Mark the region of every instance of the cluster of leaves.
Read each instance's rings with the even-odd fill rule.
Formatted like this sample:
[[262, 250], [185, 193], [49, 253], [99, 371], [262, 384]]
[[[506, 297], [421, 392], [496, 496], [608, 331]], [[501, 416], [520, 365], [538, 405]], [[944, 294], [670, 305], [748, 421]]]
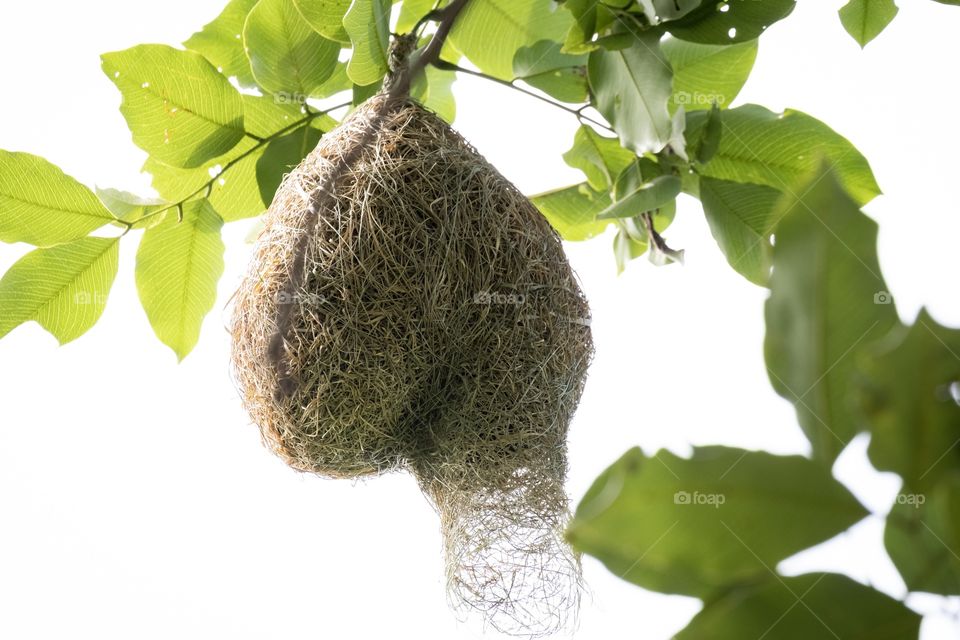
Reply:
[[[706, 605], [680, 638], [916, 637], [920, 617], [895, 600], [837, 574], [779, 575], [778, 561], [842, 532], [868, 513], [830, 474], [830, 465], [857, 433], [871, 433], [870, 461], [904, 478], [903, 491], [887, 520], [886, 547], [910, 590], [960, 594], [960, 332], [942, 327], [924, 312], [910, 328], [901, 325], [881, 275], [876, 253], [876, 226], [860, 209], [880, 193], [868, 162], [845, 138], [812, 116], [791, 109], [777, 114], [755, 104], [729, 108], [751, 73], [761, 33], [793, 11], [796, 0], [470, 0], [451, 31], [441, 59], [414, 83], [414, 97], [451, 121], [456, 113], [450, 87], [457, 71], [482, 76], [552, 103], [581, 122], [564, 161], [584, 174], [584, 181], [531, 198], [566, 240], [587, 240], [614, 226], [614, 253], [620, 267], [642, 254], [663, 265], [683, 258], [663, 240], [682, 192], [700, 200], [710, 230], [734, 271], [771, 292], [766, 311], [766, 360], [774, 390], [795, 404], [799, 423], [812, 444], [813, 459], [715, 447], [697, 449], [690, 459], [631, 451], [599, 477], [578, 508], [568, 533], [571, 542], [626, 579], [653, 590], [701, 597]], [[428, 25], [437, 0], [231, 0], [220, 16], [184, 42], [184, 49], [147, 44], [102, 56], [104, 72], [123, 94], [121, 109], [161, 198], [143, 198], [110, 189], [91, 191], [35, 155], [0, 151], [0, 241], [36, 245], [0, 279], [0, 336], [33, 319], [65, 343], [84, 333], [100, 317], [116, 272], [121, 238], [142, 231], [135, 274], [140, 298], [156, 334], [182, 358], [195, 346], [203, 317], [211, 310], [223, 264], [222, 226], [264, 212], [282, 178], [334, 126], [333, 109], [357, 104], [378, 90], [387, 71], [389, 35]], [[853, 0], [840, 12], [844, 26], [863, 45], [897, 13], [893, 0]], [[462, 55], [473, 67], [457, 66]]]
[[[222, 225], [259, 215], [267, 208], [283, 177], [338, 123], [328, 113], [360, 102], [378, 90], [386, 73], [391, 3], [387, 0], [231, 0], [220, 15], [184, 42], [184, 49], [148, 43], [102, 55], [102, 69], [123, 95], [120, 109], [137, 145], [149, 154], [142, 170], [150, 174], [159, 198], [145, 198], [113, 189], [90, 190], [41, 158], [25, 153], [0, 151], [0, 241], [28, 243], [38, 247], [12, 266], [0, 282], [0, 337], [26, 321], [35, 320], [63, 344], [84, 334], [101, 316], [117, 272], [120, 244], [130, 231], [143, 230], [136, 258], [136, 283], [142, 305], [157, 336], [182, 359], [197, 343], [202, 322], [215, 303], [217, 283], [223, 271]], [[453, 119], [452, 72], [432, 68], [414, 88], [413, 96], [448, 119]], [[407, 30], [434, 6], [432, 2], [406, 2], [399, 18]], [[112, 236], [102, 231], [108, 225], [118, 229]]]
[[887, 520], [886, 547], [910, 590], [956, 596], [960, 577], [960, 331], [943, 328], [923, 311], [911, 327], [902, 326], [880, 272], [876, 249], [877, 227], [860, 209], [880, 192], [866, 159], [844, 138], [813, 117], [790, 109], [778, 115], [754, 104], [727, 109], [750, 74], [760, 33], [792, 10], [793, 2], [700, 3], [662, 2], [596, 3], [565, 1], [575, 20], [557, 46], [562, 53], [581, 56], [590, 102], [610, 125], [610, 137], [584, 123], [564, 159], [584, 173], [585, 182], [533, 198], [567, 240], [585, 240], [616, 224], [615, 251], [621, 264], [648, 251], [656, 263], [666, 262], [643, 216], [654, 216], [656, 232], [668, 226], [679, 192], [699, 197], [711, 231], [732, 268], [756, 284], [769, 287], [765, 356], [773, 388], [795, 405], [800, 425], [811, 443], [813, 459], [715, 447], [700, 448], [687, 460], [662, 450], [651, 457], [633, 449], [601, 475], [579, 505], [567, 535], [572, 543], [622, 577], [651, 590], [700, 597], [706, 605], [678, 638], [918, 637], [920, 617], [897, 601], [840, 575], [814, 574], [789, 577], [777, 573], [777, 562], [842, 532], [869, 514], [830, 473], [830, 465], [859, 432], [871, 433], [870, 460], [879, 469], [899, 473], [905, 482]]

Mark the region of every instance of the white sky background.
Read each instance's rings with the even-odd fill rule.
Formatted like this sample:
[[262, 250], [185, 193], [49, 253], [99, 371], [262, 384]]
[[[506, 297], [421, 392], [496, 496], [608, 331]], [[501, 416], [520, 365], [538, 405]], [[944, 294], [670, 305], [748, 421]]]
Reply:
[[[358, 484], [297, 475], [263, 449], [229, 379], [225, 302], [240, 279], [250, 248], [242, 242], [252, 220], [226, 227], [227, 267], [217, 307], [205, 323], [199, 346], [182, 364], [155, 338], [137, 299], [132, 276], [136, 241], [123, 242], [120, 269], [105, 315], [87, 335], [63, 348], [33, 323], [0, 340], [0, 637], [20, 639], [319, 638], [474, 638], [477, 630], [456, 623], [445, 604], [438, 520], [410, 477], [395, 475]], [[592, 305], [597, 356], [570, 436], [570, 493], [576, 502], [597, 474], [632, 445], [686, 452], [692, 444], [725, 444], [788, 453], [807, 451], [791, 406], [771, 391], [762, 360], [764, 292], [728, 268], [695, 201], [684, 195], [668, 242], [687, 251], [687, 265], [656, 268], [640, 258], [617, 279], [609, 237], [566, 247]], [[895, 23], [862, 53], [835, 18], [841, 0], [808, 0], [762, 38], [756, 69], [737, 103], [755, 102], [776, 110], [790, 106], [811, 113], [850, 139], [869, 159], [885, 194], [866, 208], [880, 223], [881, 265], [903, 317], [910, 322], [924, 304], [940, 322], [959, 327], [960, 203], [957, 188], [960, 80], [953, 67], [960, 58], [960, 9], [922, 0], [903, 0]], [[144, 42], [177, 43], [219, 13], [223, 0], [65, 0], [57, 2], [5, 2], [0, 10], [0, 148], [41, 154], [81, 181], [149, 194], [149, 179], [138, 172], [145, 154], [133, 145], [118, 108], [120, 95], [99, 69], [99, 54]], [[578, 123], [570, 115], [478, 78], [457, 82], [458, 129], [526, 194], [567, 185], [583, 179], [561, 161]], [[584, 560], [591, 593], [584, 603], [578, 637], [666, 639], [698, 611], [698, 600], [649, 593], [611, 576], [598, 562]], [[882, 551], [882, 521], [872, 517], [837, 540], [782, 564], [784, 571], [836, 570], [902, 598], [905, 587]], [[873, 472], [864, 463], [862, 439], [838, 464], [838, 474], [875, 513], [885, 513], [900, 483], [894, 476]], [[925, 620], [924, 640], [960, 638], [960, 627], [943, 614]], [[960, 602], [921, 596], [910, 601], [920, 611], [960, 610]], [[29, 247], [0, 245], [0, 270], [6, 269]]]

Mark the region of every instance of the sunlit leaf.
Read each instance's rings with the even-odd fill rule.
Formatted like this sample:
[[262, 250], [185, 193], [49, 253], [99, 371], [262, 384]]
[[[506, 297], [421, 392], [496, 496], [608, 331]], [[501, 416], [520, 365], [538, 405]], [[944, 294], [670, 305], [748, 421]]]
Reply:
[[251, 87], [255, 86], [256, 82], [251, 71], [249, 61], [244, 50], [242, 36], [243, 27], [248, 14], [258, 0], [230, 0], [222, 12], [212, 21], [184, 42], [185, 47], [201, 54], [215, 66], [219, 68], [224, 75], [235, 77], [242, 86]]
[[389, 23], [391, 0], [354, 0], [343, 20], [343, 25], [349, 35], [353, 48], [353, 52], [347, 66], [348, 75], [355, 84], [364, 86], [381, 81], [388, 70]]
[[456, 116], [456, 104], [452, 89], [452, 86], [456, 79], [456, 73], [452, 71], [441, 69], [431, 65], [426, 68], [424, 73], [418, 76], [411, 88], [411, 96], [425, 107], [434, 112], [447, 122], [452, 123]]
[[350, 44], [350, 39], [343, 27], [343, 18], [351, 4], [351, 0], [293, 0], [294, 4], [306, 21], [310, 24], [313, 29], [326, 38], [345, 44]]
[[876, 37], [892, 22], [899, 10], [893, 0], [851, 0], [839, 10], [840, 20], [847, 32], [863, 47]]
[[339, 44], [320, 35], [310, 27], [293, 5], [293, 0], [259, 0], [247, 19], [243, 32], [244, 44], [255, 78], [260, 86], [272, 93], [285, 92], [307, 97], [317, 94], [334, 72], [340, 48]]
[[577, 103], [586, 102], [588, 97], [586, 70], [587, 57], [583, 55], [571, 55], [562, 52], [560, 43], [546, 40], [542, 40], [530, 46], [521, 47], [516, 53], [513, 63], [514, 74], [517, 78], [559, 100], [564, 102]]
[[531, 200], [557, 231], [565, 240], [576, 241], [586, 240], [599, 234], [611, 223], [607, 220], [598, 221], [595, 215], [610, 205], [609, 194], [593, 190], [585, 183], [531, 196]]
[[551, 2], [543, 0], [471, 0], [458, 17], [450, 34], [450, 43], [482, 71], [507, 81], [514, 77], [513, 63], [516, 52], [525, 46], [530, 46], [542, 40], [561, 41], [571, 23], [571, 15]]
[[573, 147], [563, 155], [564, 161], [570, 166], [583, 171], [591, 188], [598, 191], [604, 191], [610, 189], [616, 179], [636, 158], [633, 152], [622, 147], [618, 139], [602, 136], [588, 126], [584, 125], [575, 132]]
[[119, 88], [123, 97], [120, 109], [133, 135], [134, 142], [158, 160], [174, 166], [195, 167], [231, 149], [244, 137], [243, 106], [239, 92], [204, 58], [195, 52], [178, 50], [165, 45], [139, 45], [127, 50], [104, 54], [102, 58], [102, 70]]
[[203, 319], [212, 308], [216, 298], [216, 286], [224, 268], [223, 257], [224, 245], [219, 234], [224, 223], [206, 200], [194, 200], [185, 204], [182, 221], [171, 215], [161, 224], [145, 231], [138, 250], [135, 275], [140, 300], [154, 331], [160, 340], [174, 351], [180, 361], [192, 350], [198, 340]]
[[111, 287], [117, 273], [119, 238], [87, 237], [54, 247], [37, 249], [28, 253], [10, 267], [0, 280], [0, 338], [22, 323], [34, 320], [64, 344], [79, 337], [95, 324], [104, 310]]
[[161, 199], [142, 197], [125, 191], [109, 188], [101, 188], [97, 187], [96, 193], [101, 202], [120, 220], [127, 224], [114, 223], [118, 226], [130, 226], [130, 228], [147, 228], [162, 221], [169, 203]]
[[114, 216], [90, 190], [41, 157], [26, 153], [0, 150], [0, 242], [23, 242], [39, 246], [50, 246], [80, 238], [114, 220]]
[[722, 108], [729, 106], [741, 90], [752, 70], [758, 48], [756, 40], [729, 46], [696, 44], [673, 38], [669, 38], [662, 42], [662, 49], [673, 70], [673, 94], [671, 100], [671, 109], [682, 106], [688, 111], [708, 109], [715, 103]]

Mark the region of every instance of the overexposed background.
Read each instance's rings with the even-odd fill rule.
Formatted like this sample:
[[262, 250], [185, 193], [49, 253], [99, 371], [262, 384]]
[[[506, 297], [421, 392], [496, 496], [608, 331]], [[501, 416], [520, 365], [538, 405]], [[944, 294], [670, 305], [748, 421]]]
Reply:
[[[0, 637], [15, 639], [79, 639], [474, 638], [477, 629], [457, 623], [446, 608], [437, 518], [408, 476], [396, 475], [357, 484], [298, 475], [264, 451], [229, 379], [225, 302], [238, 282], [251, 248], [242, 241], [253, 221], [227, 226], [227, 270], [198, 347], [182, 364], [154, 337], [137, 299], [132, 275], [136, 241], [123, 242], [119, 274], [103, 318], [87, 335], [63, 348], [32, 322], [0, 341]], [[608, 237], [566, 247], [592, 305], [597, 356], [570, 438], [570, 494], [576, 502], [596, 475], [630, 446], [686, 452], [691, 445], [718, 443], [785, 453], [808, 451], [790, 406], [769, 388], [762, 357], [764, 292], [730, 270], [712, 239], [697, 202], [684, 196], [667, 240], [687, 252], [687, 266], [654, 267], [641, 258], [617, 279]], [[950, 67], [960, 56], [960, 9], [922, 0], [905, 0], [893, 25], [862, 52], [835, 17], [842, 0], [806, 1], [762, 38], [757, 66], [737, 103], [755, 102], [776, 110], [791, 106], [816, 116], [850, 139], [869, 159], [885, 194], [866, 208], [880, 223], [881, 265], [906, 322], [925, 304], [940, 322], [959, 327], [960, 207], [956, 178], [960, 125], [953, 113], [960, 99], [960, 78]], [[82, 182], [150, 194], [149, 178], [138, 173], [146, 154], [134, 146], [118, 108], [120, 95], [99, 69], [99, 54], [144, 42], [177, 43], [219, 13], [224, 0], [5, 2], [0, 10], [0, 148], [42, 155]], [[583, 179], [561, 161], [578, 123], [570, 115], [480, 79], [462, 78], [455, 86], [458, 129], [527, 194], [566, 185]], [[591, 592], [584, 603], [578, 637], [667, 639], [699, 609], [698, 600], [649, 593], [611, 576], [597, 561], [584, 560]], [[782, 563], [783, 571], [838, 570], [900, 599], [906, 588], [882, 550], [882, 520], [874, 516], [825, 545]], [[838, 461], [837, 474], [881, 518], [893, 500], [900, 480], [868, 468], [862, 437]], [[960, 638], [960, 600], [917, 595], [908, 604], [926, 614], [924, 640]], [[22, 245], [0, 245], [0, 272], [30, 249]]]

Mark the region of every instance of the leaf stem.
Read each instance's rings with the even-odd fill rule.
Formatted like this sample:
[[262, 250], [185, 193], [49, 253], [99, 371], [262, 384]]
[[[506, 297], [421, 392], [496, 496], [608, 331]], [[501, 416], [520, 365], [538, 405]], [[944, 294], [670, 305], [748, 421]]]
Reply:
[[206, 198], [210, 195], [214, 183], [219, 179], [232, 167], [265, 145], [283, 135], [308, 124], [316, 118], [327, 114], [337, 109], [349, 106], [352, 102], [346, 102], [321, 111], [313, 111], [308, 108], [306, 116], [266, 137], [250, 136], [259, 141], [254, 146], [232, 159], [223, 166], [220, 172], [194, 191], [180, 200], [143, 216], [132, 222], [122, 221], [127, 227], [127, 231], [133, 228], [134, 224], [165, 212], [175, 207], [179, 211], [178, 218], [182, 219], [182, 208], [184, 203], [206, 190]]
[[444, 60], [437, 60], [433, 65], [439, 68], [459, 72], [491, 81], [537, 99], [573, 115], [582, 123], [587, 122], [603, 129], [611, 133], [616, 133], [610, 126], [584, 114], [583, 110], [592, 105], [586, 104], [578, 108], [573, 108], [529, 90], [515, 84], [516, 81], [507, 81], [487, 74], [462, 67]]

